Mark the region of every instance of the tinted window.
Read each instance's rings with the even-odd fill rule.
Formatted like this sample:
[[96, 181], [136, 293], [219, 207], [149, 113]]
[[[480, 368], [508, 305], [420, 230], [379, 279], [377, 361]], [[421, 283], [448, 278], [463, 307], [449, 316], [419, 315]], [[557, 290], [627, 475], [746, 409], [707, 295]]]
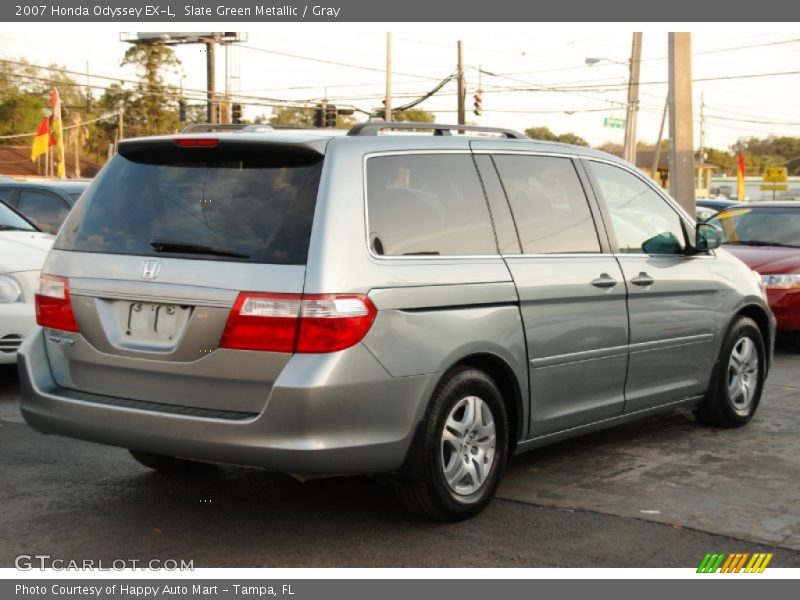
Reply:
[[1, 200], [7, 203], [10, 203], [11, 194], [11, 190], [10, 190], [6, 188], [0, 188], [0, 200]]
[[625, 253], [676, 254], [683, 253], [685, 246], [685, 240], [679, 215], [662, 197], [640, 178], [618, 167], [604, 163], [588, 161], [599, 187], [599, 191], [611, 216], [612, 226], [618, 242], [619, 251]]
[[369, 158], [367, 165], [367, 191], [371, 248], [374, 253], [391, 256], [406, 255], [484, 255], [498, 253], [485, 198], [471, 156], [430, 154], [426, 155], [399, 155]]
[[800, 207], [737, 207], [728, 209], [720, 213], [709, 222], [720, 228], [723, 232], [722, 243], [753, 245], [786, 245], [800, 247]]
[[136, 161], [118, 155], [105, 167], [92, 187], [81, 197], [56, 242], [56, 248], [90, 252], [144, 255], [178, 255], [203, 259], [280, 264], [305, 264], [306, 260], [322, 162], [320, 155], [294, 156], [289, 150], [271, 158], [268, 149], [244, 155], [219, 150], [202, 156], [207, 160], [198, 160], [192, 151], [174, 156], [175, 152], [157, 154], [152, 162], [138, 156]]
[[566, 158], [520, 155], [498, 155], [494, 158], [515, 218], [523, 252], [527, 254], [574, 253], [589, 253], [600, 252], [600, 245], [586, 196], [572, 161]]
[[65, 201], [56, 195], [49, 192], [34, 190], [22, 190], [19, 196], [18, 210], [32, 220], [44, 231], [51, 233], [56, 233], [59, 227], [70, 210]]

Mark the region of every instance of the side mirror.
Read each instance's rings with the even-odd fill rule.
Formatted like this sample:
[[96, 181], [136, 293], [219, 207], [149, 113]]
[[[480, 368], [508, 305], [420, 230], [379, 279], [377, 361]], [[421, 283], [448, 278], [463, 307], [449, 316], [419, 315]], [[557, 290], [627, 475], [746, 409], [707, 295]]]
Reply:
[[699, 251], [707, 251], [715, 249], [719, 247], [722, 239], [722, 231], [715, 226], [709, 223], [698, 223], [696, 227], [696, 237], [694, 246]]
[[683, 250], [680, 240], [676, 237], [674, 233], [668, 231], [659, 234], [648, 239], [642, 243], [642, 249], [645, 254], [681, 254]]

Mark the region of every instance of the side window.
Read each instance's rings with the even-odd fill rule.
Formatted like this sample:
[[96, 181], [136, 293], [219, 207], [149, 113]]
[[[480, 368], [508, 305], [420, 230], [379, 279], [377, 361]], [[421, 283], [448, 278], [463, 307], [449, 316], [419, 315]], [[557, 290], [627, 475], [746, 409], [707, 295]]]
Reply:
[[679, 216], [660, 195], [638, 177], [616, 166], [587, 160], [599, 187], [599, 192], [606, 204], [621, 253], [672, 254], [682, 254], [685, 248], [685, 239]]
[[40, 229], [49, 233], [56, 233], [61, 224], [68, 213], [69, 209], [64, 200], [49, 192], [30, 190], [20, 192], [18, 210], [38, 225]]
[[376, 255], [397, 256], [430, 255], [485, 255], [497, 253], [496, 242], [485, 198], [471, 156], [466, 154], [430, 154], [420, 155], [404, 154], [369, 158], [367, 162], [367, 192], [370, 248]]
[[0, 188], [0, 200], [8, 204], [12, 203], [11, 202], [11, 190], [6, 188]]
[[521, 155], [495, 155], [494, 159], [514, 215], [524, 254], [584, 253], [599, 253], [601, 249], [588, 201], [572, 161], [568, 158]]

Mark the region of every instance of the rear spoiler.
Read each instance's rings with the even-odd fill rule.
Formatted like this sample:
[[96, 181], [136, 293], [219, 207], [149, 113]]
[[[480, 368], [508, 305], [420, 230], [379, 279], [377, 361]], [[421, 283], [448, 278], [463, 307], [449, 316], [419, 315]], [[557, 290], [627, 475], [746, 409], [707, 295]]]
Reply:
[[233, 153], [250, 158], [259, 158], [274, 152], [284, 155], [304, 156], [310, 159], [323, 156], [329, 139], [322, 138], [313, 139], [289, 134], [267, 138], [263, 136], [207, 133], [208, 134], [178, 134], [168, 137], [164, 136], [126, 139], [118, 143], [118, 154], [131, 160], [145, 162], [156, 162], [161, 160], [186, 158], [192, 160], [205, 159], [220, 159]]

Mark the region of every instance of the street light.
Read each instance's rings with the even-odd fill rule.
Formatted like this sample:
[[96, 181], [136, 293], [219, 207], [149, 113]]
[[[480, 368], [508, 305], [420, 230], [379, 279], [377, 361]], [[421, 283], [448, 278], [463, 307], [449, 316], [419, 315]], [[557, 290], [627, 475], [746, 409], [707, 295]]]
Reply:
[[631, 59], [625, 62], [603, 57], [588, 57], [584, 60], [587, 66], [592, 66], [600, 62], [605, 61], [626, 66], [629, 68], [627, 110], [625, 125], [624, 159], [635, 165], [636, 161], [636, 121], [638, 106], [639, 69], [641, 56], [642, 32], [633, 32]]

